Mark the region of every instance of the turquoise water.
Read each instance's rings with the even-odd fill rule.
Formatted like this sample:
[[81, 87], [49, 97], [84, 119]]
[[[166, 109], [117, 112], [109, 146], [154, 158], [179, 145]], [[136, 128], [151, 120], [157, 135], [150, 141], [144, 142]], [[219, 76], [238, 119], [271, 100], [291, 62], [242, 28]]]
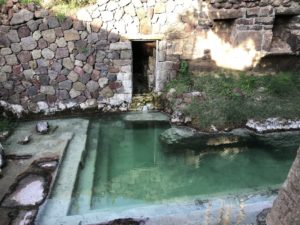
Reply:
[[122, 120], [123, 116], [119, 115], [92, 120], [88, 138], [88, 149], [87, 158], [84, 169], [80, 174], [74, 194], [74, 198], [70, 214], [79, 214], [98, 209], [105, 210], [164, 202], [165, 201], [179, 201], [186, 198], [203, 197], [226, 194], [233, 194], [277, 187], [282, 184], [296, 155], [296, 149], [280, 151], [256, 145], [219, 149], [200, 149], [196, 146], [188, 145], [174, 151], [160, 142], [159, 135], [170, 127], [168, 123], [156, 122], [135, 123]]

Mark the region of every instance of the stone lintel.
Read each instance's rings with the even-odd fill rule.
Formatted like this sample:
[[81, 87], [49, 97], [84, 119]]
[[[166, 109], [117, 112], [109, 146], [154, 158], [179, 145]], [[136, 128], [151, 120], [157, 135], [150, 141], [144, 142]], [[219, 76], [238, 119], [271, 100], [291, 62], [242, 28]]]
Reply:
[[210, 10], [209, 13], [209, 17], [214, 20], [223, 19], [233, 19], [240, 18], [244, 17], [245, 13], [245, 10], [243, 9], [222, 9], [218, 10]]

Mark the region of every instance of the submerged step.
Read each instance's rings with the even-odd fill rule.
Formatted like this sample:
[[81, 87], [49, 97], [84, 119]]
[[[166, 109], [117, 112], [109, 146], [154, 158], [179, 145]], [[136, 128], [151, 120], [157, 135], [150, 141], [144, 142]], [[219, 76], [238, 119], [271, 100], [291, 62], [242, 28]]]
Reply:
[[79, 175], [82, 179], [78, 181], [77, 191], [76, 189], [74, 198], [76, 198], [76, 202], [81, 204], [72, 207], [71, 212], [72, 215], [75, 211], [80, 214], [88, 212], [90, 210], [92, 201], [94, 177], [95, 173], [95, 166], [97, 158], [98, 144], [100, 123], [98, 122], [90, 123], [88, 135], [88, 140], [86, 148], [87, 154], [85, 159], [85, 163], [80, 171]]
[[68, 123], [68, 124], [74, 133], [73, 139], [70, 142], [66, 150], [65, 156], [59, 171], [58, 177], [55, 183], [51, 194], [44, 208], [39, 213], [37, 224], [50, 225], [57, 224], [50, 221], [49, 218], [57, 219], [66, 216], [68, 212], [71, 203], [73, 190], [74, 189], [78, 171], [83, 154], [85, 150], [87, 135], [89, 121], [82, 119], [75, 119], [73, 120], [62, 120], [59, 126], [64, 126], [64, 123]]
[[169, 118], [166, 114], [158, 112], [145, 112], [143, 113], [135, 113], [129, 114], [125, 116], [124, 117], [124, 121], [131, 122], [169, 122]]

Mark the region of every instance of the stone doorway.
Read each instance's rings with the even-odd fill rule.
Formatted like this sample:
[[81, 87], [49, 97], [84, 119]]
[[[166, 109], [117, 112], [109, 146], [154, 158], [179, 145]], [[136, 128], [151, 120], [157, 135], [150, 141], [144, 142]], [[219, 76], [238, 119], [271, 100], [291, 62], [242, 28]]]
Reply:
[[155, 87], [155, 82], [156, 60], [156, 41], [132, 41], [133, 64], [133, 95], [149, 93], [153, 91]]

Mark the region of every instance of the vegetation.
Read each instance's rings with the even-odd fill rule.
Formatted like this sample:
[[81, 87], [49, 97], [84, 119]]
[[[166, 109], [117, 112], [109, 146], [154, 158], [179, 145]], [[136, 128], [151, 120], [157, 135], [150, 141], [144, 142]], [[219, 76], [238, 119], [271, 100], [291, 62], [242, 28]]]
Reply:
[[6, 2], [6, 0], [0, 0], [0, 6], [4, 5]]
[[16, 128], [17, 123], [11, 120], [4, 118], [0, 118], [0, 132], [5, 131], [7, 131], [12, 130], [15, 126]]
[[41, 0], [20, 0], [20, 3], [23, 4], [35, 3], [36, 5], [40, 5], [41, 4]]
[[206, 129], [213, 125], [220, 128], [235, 127], [244, 125], [249, 118], [260, 119], [265, 119], [270, 117], [295, 118], [300, 118], [300, 109], [299, 105], [300, 99], [300, 74], [287, 72], [274, 75], [268, 75], [260, 76], [248, 75], [244, 73], [236, 74], [225, 72], [217, 74], [212, 73], [196, 77], [189, 75], [186, 70], [183, 74], [180, 70], [179, 77], [168, 85], [167, 89], [174, 88], [176, 91], [175, 95], [179, 96], [183, 93], [191, 91], [199, 91], [204, 93], [206, 99], [193, 99], [192, 103], [186, 106], [184, 111], [192, 117], [194, 126], [201, 129]]

